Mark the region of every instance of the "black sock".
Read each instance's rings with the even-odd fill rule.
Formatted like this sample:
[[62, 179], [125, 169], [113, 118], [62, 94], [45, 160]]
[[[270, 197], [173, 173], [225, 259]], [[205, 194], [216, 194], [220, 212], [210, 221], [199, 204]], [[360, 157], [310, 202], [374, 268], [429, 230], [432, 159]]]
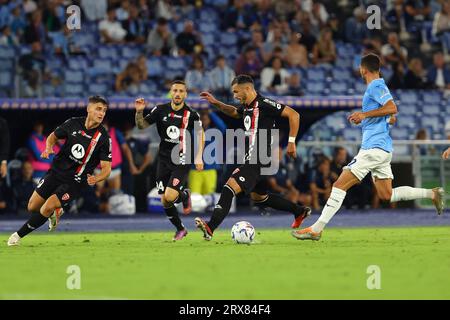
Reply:
[[223, 188], [220, 198], [217, 204], [214, 209], [212, 216], [209, 222], [207, 223], [212, 232], [221, 224], [224, 219], [228, 214], [232, 203], [233, 198], [235, 195], [231, 188], [226, 185]]
[[179, 217], [178, 212], [175, 206], [173, 204], [172, 206], [168, 208], [164, 208], [164, 210], [171, 223], [176, 227], [179, 232], [185, 228], [181, 221], [181, 220]]
[[295, 217], [297, 217], [301, 214], [303, 213], [304, 207], [294, 203], [276, 194], [269, 194], [266, 200], [261, 201], [259, 202], [255, 202], [256, 205], [266, 207], [270, 207], [281, 211], [285, 211], [293, 213]]
[[37, 229], [43, 225], [48, 219], [49, 218], [45, 217], [39, 213], [35, 212], [34, 212], [30, 214], [32, 215], [31, 216], [27, 222], [17, 231], [18, 235], [22, 238], [36, 229]]

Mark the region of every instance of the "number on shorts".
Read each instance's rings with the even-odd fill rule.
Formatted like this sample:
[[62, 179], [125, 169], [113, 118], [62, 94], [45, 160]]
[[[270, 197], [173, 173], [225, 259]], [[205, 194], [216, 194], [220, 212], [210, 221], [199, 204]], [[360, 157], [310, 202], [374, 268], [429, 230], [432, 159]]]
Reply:
[[156, 187], [158, 191], [164, 191], [164, 186], [162, 181], [157, 182], [159, 181], [156, 182]]
[[350, 167], [354, 164], [357, 160], [355, 157], [347, 166]]

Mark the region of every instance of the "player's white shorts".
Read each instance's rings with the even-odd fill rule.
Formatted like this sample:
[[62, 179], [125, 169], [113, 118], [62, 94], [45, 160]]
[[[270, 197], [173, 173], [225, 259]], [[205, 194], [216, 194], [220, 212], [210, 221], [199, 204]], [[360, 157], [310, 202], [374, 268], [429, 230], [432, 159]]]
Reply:
[[387, 152], [381, 149], [374, 148], [366, 150], [361, 149], [351, 162], [343, 168], [351, 171], [360, 181], [371, 171], [372, 178], [385, 179], [394, 179], [391, 167], [392, 153]]

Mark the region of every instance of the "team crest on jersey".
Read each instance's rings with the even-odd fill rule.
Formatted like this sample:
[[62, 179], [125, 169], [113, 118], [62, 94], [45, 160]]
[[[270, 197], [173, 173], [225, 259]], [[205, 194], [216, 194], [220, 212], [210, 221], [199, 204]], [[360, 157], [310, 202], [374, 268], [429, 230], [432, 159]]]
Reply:
[[248, 115], [247, 115], [244, 120], [244, 126], [247, 131], [250, 129], [251, 125], [251, 117]]
[[70, 199], [70, 195], [67, 193], [66, 193], [62, 196], [62, 200], [65, 201], [69, 200]]
[[84, 157], [85, 153], [84, 147], [80, 144], [76, 144], [72, 146], [71, 151], [73, 156], [77, 159], [82, 159]]
[[173, 186], [177, 186], [180, 182], [180, 180], [176, 178], [174, 178], [173, 181]]
[[170, 139], [174, 140], [179, 138], [180, 134], [179, 128], [175, 126], [169, 126], [166, 131], [166, 132]]

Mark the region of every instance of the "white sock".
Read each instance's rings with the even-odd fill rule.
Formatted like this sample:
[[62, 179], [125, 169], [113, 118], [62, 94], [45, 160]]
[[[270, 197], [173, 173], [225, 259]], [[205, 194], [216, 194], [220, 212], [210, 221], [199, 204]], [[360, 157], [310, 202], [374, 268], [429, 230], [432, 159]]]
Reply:
[[426, 198], [431, 199], [433, 194], [433, 192], [431, 189], [415, 188], [407, 186], [403, 186], [401, 187], [393, 188], [390, 202], [405, 201], [409, 200], [422, 199]]
[[346, 196], [346, 192], [340, 189], [333, 187], [329, 198], [318, 220], [311, 227], [312, 231], [317, 233], [322, 231], [326, 225], [332, 218], [340, 208]]

